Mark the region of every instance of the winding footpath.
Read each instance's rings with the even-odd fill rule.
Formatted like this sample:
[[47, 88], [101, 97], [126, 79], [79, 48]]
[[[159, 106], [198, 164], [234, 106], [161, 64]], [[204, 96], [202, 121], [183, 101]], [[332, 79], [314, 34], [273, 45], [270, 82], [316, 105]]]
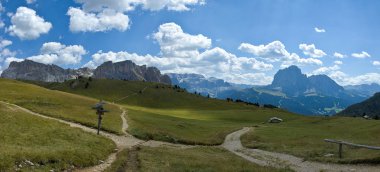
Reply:
[[270, 166], [278, 168], [289, 168], [295, 171], [300, 172], [318, 172], [322, 171], [335, 172], [347, 172], [351, 171], [358, 172], [380, 172], [380, 166], [362, 165], [358, 165], [334, 164], [313, 162], [309, 161], [305, 161], [301, 158], [296, 157], [291, 155], [266, 151], [257, 149], [251, 149], [243, 147], [240, 138], [241, 136], [252, 129], [247, 127], [240, 130], [227, 135], [223, 144], [222, 143], [222, 147], [247, 160], [254, 163], [258, 164], [262, 166]]
[[[300, 158], [291, 155], [271, 152], [258, 149], [251, 149], [243, 147], [240, 138], [241, 136], [251, 130], [251, 128], [246, 127], [242, 129], [227, 135], [223, 144], [219, 146], [253, 163], [263, 166], [269, 166], [279, 168], [289, 168], [298, 172], [318, 172], [322, 171], [341, 172], [351, 171], [360, 172], [380, 172], [380, 166], [360, 165], [347, 165], [322, 163], [306, 161]], [[102, 130], [101, 135], [110, 139], [117, 145], [117, 151], [108, 156], [108, 158], [98, 165], [82, 169], [77, 169], [78, 172], [99, 172], [103, 171], [111, 165], [116, 160], [116, 156], [118, 152], [126, 148], [131, 148], [139, 145], [153, 147], [158, 147], [163, 146], [180, 149], [196, 147], [196, 146], [177, 144], [152, 140], [146, 141], [138, 139], [128, 133], [127, 134], [128, 125], [126, 117], [127, 111], [122, 106], [118, 105], [122, 112], [120, 116], [122, 120], [122, 125], [123, 135], [121, 136], [103, 131]], [[97, 130], [77, 123], [71, 122], [56, 118], [43, 115], [17, 105], [1, 101], [0, 102], [12, 107], [42, 118], [53, 120], [66, 124], [72, 127], [79, 128], [90, 133], [96, 134]]]

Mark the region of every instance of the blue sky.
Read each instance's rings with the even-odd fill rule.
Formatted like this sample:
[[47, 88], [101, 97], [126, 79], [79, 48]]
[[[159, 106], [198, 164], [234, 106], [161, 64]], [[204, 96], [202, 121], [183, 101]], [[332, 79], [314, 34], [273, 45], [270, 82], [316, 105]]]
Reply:
[[[52, 63], [67, 68], [76, 68], [84, 66], [95, 67], [105, 61], [132, 60], [139, 64], [145, 64], [158, 67], [164, 72], [188, 73], [192, 72], [220, 78], [233, 82], [251, 84], [268, 84], [277, 70], [290, 65], [298, 65], [306, 74], [327, 74], [342, 85], [380, 82], [380, 33], [380, 1], [374, 0], [261, 0], [243, 0], [239, 1], [223, 0], [184, 0], [180, 1], [162, 0], [133, 1], [129, 0], [33, 0], [25, 1], [0, 0], [2, 5], [1, 16], [3, 23], [1, 30], [1, 48], [0, 65], [3, 71], [11, 60], [21, 60], [27, 58], [44, 63]], [[23, 16], [30, 17], [26, 22], [22, 20]]]

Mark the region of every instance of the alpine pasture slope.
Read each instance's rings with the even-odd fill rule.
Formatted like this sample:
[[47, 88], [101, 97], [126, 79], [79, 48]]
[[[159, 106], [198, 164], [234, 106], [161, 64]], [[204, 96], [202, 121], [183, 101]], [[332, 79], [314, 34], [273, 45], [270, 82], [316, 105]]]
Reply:
[[[310, 117], [298, 115], [279, 109], [260, 108], [255, 106], [250, 106], [243, 103], [236, 103], [199, 96], [171, 86], [161, 84], [133, 81], [109, 80], [91, 80], [88, 88], [84, 87], [88, 80], [84, 79], [76, 81], [69, 81], [63, 83], [57, 83], [43, 84], [45, 87], [81, 95], [90, 96], [124, 105], [128, 110], [129, 132], [138, 138], [160, 140], [178, 143], [208, 145], [217, 145], [222, 143], [226, 135], [244, 127], [255, 126], [256, 129], [243, 136], [242, 141], [245, 146], [295, 155], [306, 159], [325, 162], [346, 163], [379, 163], [380, 152], [359, 149], [345, 148], [344, 159], [337, 159], [337, 146], [323, 142], [325, 138], [349, 141], [356, 143], [379, 146], [379, 139], [377, 135], [380, 130], [379, 121], [369, 121], [358, 118], [334, 117]], [[266, 124], [267, 119], [274, 116], [282, 118], [286, 122], [279, 124]], [[69, 85], [77, 81], [75, 88]], [[332, 153], [334, 156], [325, 156]], [[131, 95], [125, 99], [125, 95]]]
[[[112, 141], [106, 138], [85, 132], [79, 129], [72, 128], [68, 125], [47, 119], [41, 118], [21, 110], [7, 103], [13, 103], [52, 116], [69, 119], [91, 125], [91, 121], [84, 121], [82, 117], [77, 117], [77, 112], [84, 114], [88, 112], [86, 110], [95, 100], [65, 93], [60, 93], [32, 85], [16, 81], [0, 79], [0, 83], [3, 87], [0, 90], [0, 153], [0, 171], [15, 171], [19, 170], [26, 171], [45, 171], [54, 170], [59, 171], [67, 169], [79, 168], [96, 165], [100, 160], [104, 160], [116, 147]], [[118, 127], [114, 128], [110, 125], [113, 121], [109, 120], [106, 128], [118, 132]], [[70, 113], [71, 105], [73, 106], [73, 113]], [[74, 104], [78, 101], [78, 105]]]
[[[115, 143], [102, 135], [98, 136], [77, 128], [72, 127], [52, 119], [60, 119], [74, 122], [91, 127], [95, 127], [96, 115], [87, 115], [95, 113], [89, 108], [98, 100], [63, 92], [50, 90], [35, 85], [7, 79], [0, 79], [0, 82], [5, 89], [0, 92], [1, 97], [0, 104], [0, 122], [1, 126], [0, 131], [1, 138], [0, 153], [0, 171], [48, 171], [79, 170], [97, 166], [115, 152]], [[198, 170], [207, 169], [207, 171], [231, 171], [232, 166], [228, 165], [229, 162], [236, 164], [232, 169], [240, 171], [283, 171], [283, 169], [277, 169], [270, 167], [262, 167], [238, 157], [219, 147], [185, 148], [182, 154], [178, 155], [176, 148], [166, 147], [158, 147], [150, 145], [149, 147], [143, 146], [134, 154], [130, 152], [134, 149], [126, 149], [118, 152], [117, 158], [106, 171], [134, 171], [130, 162], [137, 162], [136, 166], [139, 170], [148, 171], [154, 170], [152, 164], [156, 164], [158, 168], [171, 171]], [[121, 111], [114, 105], [110, 104], [105, 107], [113, 111], [103, 118], [106, 122], [103, 129], [116, 134], [125, 133], [119, 128], [123, 128], [119, 123]], [[161, 164], [163, 159], [166, 164]], [[129, 138], [125, 135], [121, 136]]]

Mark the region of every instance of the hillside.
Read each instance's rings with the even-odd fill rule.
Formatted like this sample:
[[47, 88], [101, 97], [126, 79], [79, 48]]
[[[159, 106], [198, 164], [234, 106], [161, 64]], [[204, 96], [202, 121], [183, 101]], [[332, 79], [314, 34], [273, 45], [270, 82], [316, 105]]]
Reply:
[[[0, 90], [0, 101], [3, 101], [15, 104], [31, 110], [45, 115], [59, 118], [80, 123], [92, 127], [97, 127], [97, 120], [95, 111], [91, 109], [92, 106], [99, 102], [99, 100], [72, 94], [50, 90], [37, 86], [18, 81], [5, 79], [0, 79], [0, 85], [3, 87]], [[122, 122], [120, 118], [121, 110], [117, 106], [108, 104], [104, 107], [110, 111], [107, 115], [108, 117], [103, 120], [103, 129], [111, 132], [121, 134], [121, 126]]]
[[372, 118], [379, 119], [380, 117], [380, 93], [376, 93], [374, 96], [360, 103], [352, 105], [347, 108], [341, 112], [336, 115], [340, 116], [344, 116], [359, 117], [367, 115], [368, 116]]
[[0, 171], [48, 171], [52, 169], [59, 171], [66, 169], [90, 166], [97, 164], [99, 160], [103, 159], [114, 150], [115, 146], [111, 140], [81, 131], [82, 130], [69, 127], [68, 125], [34, 116], [12, 106], [0, 102], [0, 160]]
[[[128, 129], [130, 133], [139, 138], [161, 140], [180, 143], [213, 145], [222, 143], [225, 136], [229, 133], [245, 126], [250, 126], [264, 122], [273, 116], [277, 116], [286, 119], [296, 118], [296, 115], [280, 109], [260, 108], [256, 106], [243, 103], [228, 102], [224, 100], [213, 99], [189, 93], [182, 89], [167, 85], [156, 83], [133, 81], [94, 79], [91, 81], [84, 79], [73, 80], [62, 83], [48, 83], [43, 86], [49, 88], [96, 98], [105, 100], [123, 105], [128, 109], [128, 117], [130, 128]], [[89, 83], [86, 89], [86, 83]]]
[[[309, 159], [320, 161], [353, 163], [354, 162], [370, 162], [377, 163], [379, 154], [375, 151], [352, 149], [344, 155], [344, 159], [339, 160], [336, 156], [328, 157], [323, 156], [329, 153], [335, 153], [337, 146], [324, 143], [323, 139], [327, 138], [334, 139], [339, 139], [356, 143], [378, 146], [378, 136], [379, 126], [376, 121], [370, 122], [357, 118], [329, 117], [310, 117], [297, 115], [278, 109], [261, 108], [243, 103], [228, 102], [223, 100], [212, 99], [184, 92], [180, 89], [171, 86], [155, 83], [112, 80], [93, 80], [81, 79], [69, 81], [65, 83], [49, 83], [44, 86], [77, 94], [86, 95], [115, 102], [124, 105], [128, 110], [128, 132], [139, 138], [147, 140], [153, 139], [177, 143], [215, 145], [222, 143], [227, 134], [248, 126], [255, 126], [254, 130], [243, 137], [243, 144], [249, 147], [258, 147], [265, 150], [283, 152]], [[274, 116], [282, 118], [285, 122], [276, 125], [264, 123], [270, 118]], [[362, 126], [361, 130], [356, 129], [351, 126]], [[72, 82], [77, 83], [75, 87], [69, 87]], [[89, 87], [85, 88], [86, 82], [90, 82]], [[368, 130], [367, 135], [360, 134]]]

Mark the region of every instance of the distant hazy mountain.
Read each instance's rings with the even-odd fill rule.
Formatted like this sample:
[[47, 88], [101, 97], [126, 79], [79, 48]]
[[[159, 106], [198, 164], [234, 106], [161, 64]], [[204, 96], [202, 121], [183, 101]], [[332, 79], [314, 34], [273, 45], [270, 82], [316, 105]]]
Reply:
[[111, 61], [103, 63], [103, 64], [97, 67], [94, 71], [94, 78], [116, 79], [125, 80], [129, 80], [144, 81], [171, 84], [171, 81], [168, 75], [162, 75], [160, 71], [155, 67], [148, 67], [145, 65], [141, 66], [137, 65], [131, 61], [130, 60], [126, 60], [121, 62], [113, 63]]
[[353, 85], [345, 86], [344, 88], [347, 90], [354, 92], [358, 94], [361, 94], [365, 96], [373, 96], [375, 93], [380, 92], [380, 85], [375, 83], [371, 84], [367, 84], [357, 85]]
[[197, 91], [205, 95], [209, 94], [216, 98], [223, 99], [229, 98], [238, 99], [255, 103], [266, 104], [271, 104], [288, 110], [294, 112], [307, 115], [329, 115], [337, 113], [350, 105], [361, 101], [367, 98], [366, 96], [361, 96], [357, 94], [347, 91], [326, 75], [317, 75], [308, 77], [296, 66], [291, 66], [289, 67], [278, 71], [275, 75], [272, 84], [265, 86], [258, 86], [236, 85], [231, 84], [219, 79], [212, 78], [208, 79], [201, 75], [195, 74], [169, 74], [173, 83], [185, 88], [191, 92]]
[[290, 66], [290, 67], [280, 70], [275, 74], [272, 84], [264, 88], [280, 91], [290, 97], [295, 97], [305, 95], [322, 95], [338, 97], [340, 93], [344, 93], [344, 88], [338, 84], [326, 75], [315, 75], [308, 77], [304, 74], [302, 74], [301, 70], [296, 66]]
[[115, 63], [110, 62], [106, 62], [101, 65], [94, 70], [88, 68], [72, 69], [64, 69], [58, 66], [54, 65], [48, 65], [40, 63], [35, 62], [30, 60], [25, 60], [21, 62], [11, 62], [8, 68], [1, 75], [1, 77], [5, 78], [38, 81], [49, 82], [62, 82], [66, 80], [73, 79], [79, 76], [87, 77], [92, 76], [95, 78], [120, 79], [121, 80], [136, 80], [152, 82], [158, 82], [162, 83], [171, 84], [170, 78], [166, 75], [162, 75], [158, 69], [154, 67], [141, 66], [137, 65], [131, 61], [126, 61]]
[[360, 103], [349, 106], [348, 108], [337, 114], [337, 115], [342, 116], [355, 116], [357, 117], [367, 115], [370, 117], [375, 118], [380, 118], [380, 93], [376, 93], [375, 95], [368, 99]]
[[202, 94], [203, 95], [209, 95], [212, 97], [218, 97], [218, 93], [223, 92], [227, 90], [250, 88], [252, 87], [251, 85], [237, 84], [230, 83], [223, 80], [212, 77], [211, 78], [207, 78], [202, 75], [198, 74], [182, 74], [168, 73], [170, 74], [166, 74], [170, 77], [173, 85], [178, 85], [182, 88], [186, 88], [188, 92], [197, 92]]
[[6, 78], [12, 79], [29, 80], [35, 81], [54, 82], [62, 82], [69, 79], [72, 79], [78, 76], [92, 76], [92, 70], [88, 68], [82, 68], [74, 70], [75, 69], [64, 69], [58, 66], [54, 65], [48, 65], [40, 63], [35, 62], [30, 60], [25, 60], [21, 62], [11, 62], [9, 66], [1, 75], [1, 77]]

